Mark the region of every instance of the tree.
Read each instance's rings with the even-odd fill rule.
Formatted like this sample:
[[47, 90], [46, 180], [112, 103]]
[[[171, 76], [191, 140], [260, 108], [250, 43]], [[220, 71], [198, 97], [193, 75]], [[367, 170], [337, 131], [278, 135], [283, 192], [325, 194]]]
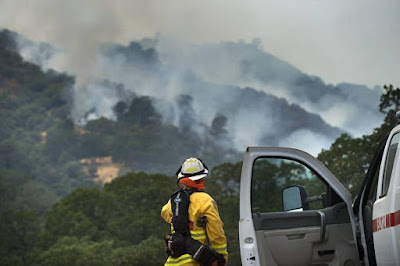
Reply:
[[74, 131], [74, 123], [70, 120], [64, 120], [56, 123], [53, 127], [48, 130], [46, 139], [46, 151], [51, 159], [55, 162], [59, 162], [61, 158], [62, 163], [69, 160], [78, 158], [78, 139]]
[[117, 266], [142, 265], [155, 266], [159, 265], [163, 265], [167, 257], [165, 254], [165, 243], [163, 239], [152, 236], [145, 240], [134, 246], [124, 247], [118, 248], [113, 251], [111, 258], [111, 265]]
[[379, 108], [382, 113], [386, 114], [383, 124], [379, 127], [375, 129], [371, 135], [365, 135], [360, 138], [353, 138], [347, 134], [341, 135], [331, 146], [329, 150], [324, 150], [318, 155], [318, 159], [328, 167], [331, 171], [350, 191], [355, 197], [358, 193], [359, 187], [364, 178], [364, 176], [375, 153], [381, 141], [384, 141], [391, 130], [397, 123], [395, 115], [396, 111], [398, 111], [400, 106], [400, 88], [394, 89], [392, 85], [386, 86], [385, 84], [384, 88], [384, 92], [381, 97]]
[[0, 212], [0, 260], [2, 265], [30, 265], [29, 251], [30, 253], [37, 241], [40, 228], [39, 220], [36, 214], [31, 211], [23, 211], [19, 212], [9, 211]]
[[120, 101], [114, 106], [113, 110], [115, 113], [118, 120], [120, 120], [123, 116], [124, 112], [125, 113], [127, 109], [127, 104], [125, 102], [121, 101]]
[[161, 121], [161, 116], [157, 112], [153, 106], [150, 98], [146, 96], [138, 97], [133, 99], [130, 106], [128, 110], [122, 117], [122, 121], [123, 121], [144, 127], [149, 126], [153, 126], [159, 124]]
[[354, 196], [356, 195], [366, 172], [373, 154], [366, 138], [353, 138], [347, 134], [342, 134], [331, 146], [329, 150], [324, 150], [318, 155], [318, 159], [337, 177]]
[[384, 92], [381, 96], [379, 108], [380, 112], [381, 112], [386, 115], [384, 119], [384, 123], [380, 127], [379, 131], [385, 131], [383, 132], [389, 131], [397, 124], [396, 111], [397, 113], [400, 109], [400, 88], [398, 88], [394, 89], [393, 85], [389, 84], [391, 85], [384, 85]]
[[214, 136], [218, 138], [228, 135], [226, 134], [228, 133], [226, 129], [227, 120], [226, 116], [219, 114], [217, 114], [214, 118], [212, 122], [210, 133]]
[[182, 94], [178, 96], [177, 95], [176, 101], [177, 107], [178, 105], [179, 115], [179, 129], [181, 132], [185, 132], [187, 134], [194, 132], [194, 127], [199, 126], [193, 122], [197, 120], [196, 119], [195, 112], [193, 108], [193, 97], [189, 95], [186, 95]]
[[34, 181], [30, 181], [19, 185], [15, 192], [15, 197], [13, 202], [8, 203], [9, 209], [20, 210], [27, 210], [34, 211], [40, 216], [44, 215], [46, 211], [50, 209], [53, 204], [59, 199], [51, 189], [47, 186], [40, 182]]
[[241, 172], [242, 162], [236, 163], [224, 163], [217, 166], [212, 169], [209, 178], [205, 180], [206, 192], [208, 193], [214, 198], [218, 205], [219, 212], [222, 220], [224, 223], [224, 229], [227, 239], [227, 243], [229, 255], [229, 265], [240, 265], [240, 259], [238, 223], [239, 217], [239, 188]]
[[50, 266], [55, 265], [69, 265], [84, 266], [89, 265], [98, 266], [106, 266], [111, 265], [111, 256], [113, 248], [113, 242], [105, 240], [106, 241], [94, 242], [86, 239], [81, 240], [76, 237], [64, 237], [56, 241], [58, 242], [49, 248], [49, 249], [38, 254], [34, 261], [33, 265], [46, 265]]
[[54, 244], [59, 239], [65, 236], [69, 236], [81, 238], [85, 237], [90, 240], [96, 241], [103, 237], [107, 239], [107, 232], [104, 232], [107, 222], [107, 220], [113, 207], [117, 203], [114, 197], [108, 193], [103, 193], [97, 188], [91, 188], [87, 189], [83, 188], [78, 188], [68, 196], [57, 203], [54, 206], [46, 215], [46, 221], [45, 230], [41, 239], [41, 245], [43, 248], [47, 248]]

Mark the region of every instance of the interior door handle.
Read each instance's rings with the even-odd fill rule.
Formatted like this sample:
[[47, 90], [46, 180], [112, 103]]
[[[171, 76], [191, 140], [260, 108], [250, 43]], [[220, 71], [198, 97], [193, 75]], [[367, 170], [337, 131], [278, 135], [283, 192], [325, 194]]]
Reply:
[[319, 213], [321, 222], [320, 231], [320, 239], [319, 243], [323, 242], [325, 238], [326, 230], [326, 224], [325, 213], [324, 213], [321, 211], [316, 211]]

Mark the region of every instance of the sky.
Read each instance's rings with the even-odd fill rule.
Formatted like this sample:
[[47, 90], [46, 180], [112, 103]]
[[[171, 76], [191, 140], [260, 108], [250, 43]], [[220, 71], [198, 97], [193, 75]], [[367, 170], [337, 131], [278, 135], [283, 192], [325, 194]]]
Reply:
[[72, 55], [69, 60], [89, 69], [94, 63], [97, 43], [112, 42], [123, 44], [146, 37], [153, 37], [159, 34], [195, 43], [204, 43], [241, 40], [249, 42], [256, 38], [260, 39], [264, 50], [290, 63], [305, 73], [321, 77], [326, 83], [337, 84], [344, 81], [359, 84], [364, 84], [372, 88], [376, 85], [391, 84], [400, 87], [400, 0], [375, 1], [371, 0], [344, 1], [281, 1], [249, 0], [245, 1], [231, 0], [171, 0], [167, 1], [141, 0], [88, 0], [84, 1], [46, 0], [0, 0], [0, 28], [6, 28], [22, 34], [35, 41], [48, 42], [61, 49], [68, 50]]

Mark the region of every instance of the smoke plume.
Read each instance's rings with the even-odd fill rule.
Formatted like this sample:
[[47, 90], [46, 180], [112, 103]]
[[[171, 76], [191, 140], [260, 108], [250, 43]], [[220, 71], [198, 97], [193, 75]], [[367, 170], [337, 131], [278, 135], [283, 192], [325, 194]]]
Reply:
[[[94, 60], [88, 70], [75, 72], [78, 81], [75, 88], [72, 115], [77, 123], [83, 124], [88, 120], [103, 117], [115, 120], [114, 105], [123, 100], [127, 105], [135, 95], [145, 95], [151, 97], [156, 108], [163, 117], [164, 122], [173, 124], [186, 132], [194, 132], [200, 136], [210, 132], [214, 118], [220, 115], [226, 118], [225, 127], [231, 140], [224, 143], [242, 151], [246, 146], [274, 145], [289, 146], [308, 149], [316, 155], [316, 151], [328, 148], [330, 143], [342, 132], [339, 128], [357, 135], [366, 132], [379, 123], [380, 116], [377, 111], [378, 91], [372, 91], [365, 87], [344, 83], [339, 86], [327, 85], [319, 78], [306, 75], [289, 64], [263, 51], [259, 39], [250, 43], [240, 42], [227, 42], [199, 45], [195, 45], [158, 35], [153, 39], [146, 38], [140, 41], [133, 41], [127, 45], [104, 43], [92, 49]], [[63, 57], [71, 59], [66, 51], [53, 48], [48, 52], [37, 44], [19, 41], [22, 53], [26, 60], [35, 60], [45, 68], [59, 68]], [[361, 123], [359, 117], [364, 114], [368, 114], [370, 119], [368, 125]]]

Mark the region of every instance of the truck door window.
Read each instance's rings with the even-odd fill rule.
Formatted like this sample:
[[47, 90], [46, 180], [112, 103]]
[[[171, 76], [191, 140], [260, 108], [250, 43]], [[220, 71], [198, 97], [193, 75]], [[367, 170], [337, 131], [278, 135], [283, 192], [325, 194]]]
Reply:
[[382, 193], [380, 197], [382, 197], [386, 196], [389, 186], [391, 178], [393, 168], [395, 159], [397, 153], [400, 136], [399, 132], [393, 136], [393, 137], [390, 143], [387, 156], [386, 159], [382, 185]]
[[300, 186], [304, 188], [308, 198], [313, 198], [316, 199], [308, 204], [309, 209], [323, 209], [323, 198], [327, 191], [327, 185], [313, 172], [306, 166], [296, 161], [282, 158], [267, 158], [263, 157], [258, 159], [253, 163], [252, 192], [252, 212], [255, 213], [280, 212], [284, 210], [282, 199], [282, 190], [291, 186]]

